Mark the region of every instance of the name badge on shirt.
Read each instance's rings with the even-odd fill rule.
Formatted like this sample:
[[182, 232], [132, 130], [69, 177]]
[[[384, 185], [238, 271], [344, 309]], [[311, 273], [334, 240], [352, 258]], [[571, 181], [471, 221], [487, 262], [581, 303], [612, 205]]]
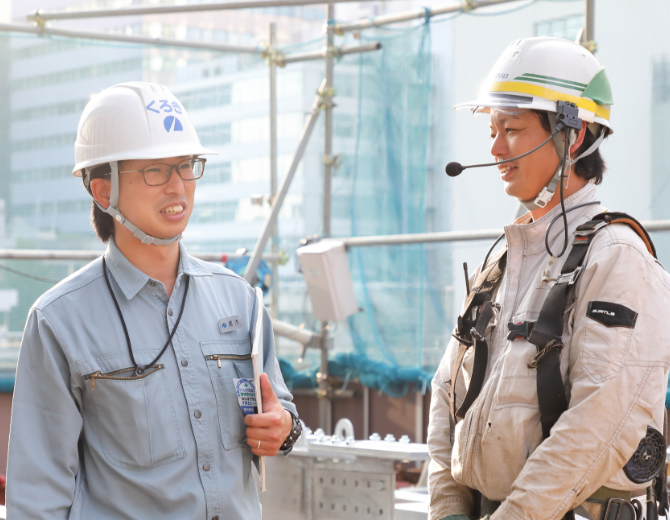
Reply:
[[254, 385], [253, 381], [245, 378], [236, 379], [235, 377], [234, 381], [239, 405], [245, 415], [253, 414], [257, 414], [258, 410]]
[[218, 325], [220, 333], [225, 333], [240, 329], [243, 325], [243, 323], [241, 315], [235, 315], [230, 317], [221, 319], [219, 320]]

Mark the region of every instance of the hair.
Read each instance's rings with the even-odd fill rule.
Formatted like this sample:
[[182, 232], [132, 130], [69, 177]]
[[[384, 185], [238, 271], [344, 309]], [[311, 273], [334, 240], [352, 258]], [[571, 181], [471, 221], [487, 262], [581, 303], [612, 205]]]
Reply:
[[[600, 152], [599, 147], [589, 155], [578, 160], [574, 166], [574, 173], [578, 176], [597, 185], [601, 183], [606, 169], [606, 164]], [[583, 142], [577, 150], [575, 154], [579, 155], [588, 149], [597, 139], [588, 126], [587, 127]], [[552, 132], [547, 111], [543, 111], [533, 110], [539, 117], [542, 127], [548, 132]]]
[[[91, 224], [98, 237], [103, 243], [107, 243], [110, 239], [114, 237], [114, 221], [113, 217], [99, 208], [94, 200], [92, 203], [91, 216], [90, 218]], [[88, 190], [91, 194], [90, 183], [93, 179], [99, 178], [110, 179], [111, 169], [109, 164], [105, 163], [94, 168], [89, 175], [89, 185]]]

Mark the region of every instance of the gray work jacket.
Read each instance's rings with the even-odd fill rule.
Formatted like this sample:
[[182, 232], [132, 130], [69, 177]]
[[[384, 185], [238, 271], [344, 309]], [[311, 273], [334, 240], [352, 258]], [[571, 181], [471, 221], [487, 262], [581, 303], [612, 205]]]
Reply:
[[[9, 519], [72, 520], [140, 519], [145, 520], [260, 520], [261, 512], [251, 466], [254, 457], [246, 443], [244, 417], [237, 400], [233, 378], [254, 377], [250, 358], [251, 338], [256, 312], [254, 291], [247, 282], [223, 267], [191, 258], [180, 243], [180, 263], [175, 287], [169, 299], [162, 283], [137, 270], [111, 242], [105, 255], [110, 281], [127, 326], [137, 364], [148, 364], [159, 354], [175, 324], [184, 294], [186, 275], [191, 279], [183, 316], [172, 342], [157, 364], [143, 376], [134, 376], [132, 371], [115, 373], [132, 367], [124, 330], [103, 276], [101, 257], [46, 292], [30, 310], [20, 350], [13, 405], [7, 472], [7, 507]], [[264, 369], [283, 407], [297, 413], [276, 361], [271, 321], [264, 308]]]

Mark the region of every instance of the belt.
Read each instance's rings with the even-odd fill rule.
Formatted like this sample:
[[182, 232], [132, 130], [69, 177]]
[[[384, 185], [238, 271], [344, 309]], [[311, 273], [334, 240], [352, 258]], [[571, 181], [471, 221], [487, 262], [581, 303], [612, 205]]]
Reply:
[[[582, 504], [574, 510], [577, 514], [591, 520], [635, 520], [635, 516], [627, 516], [628, 509], [624, 506], [620, 505], [620, 502], [626, 502], [630, 504], [633, 494], [629, 491], [619, 491], [604, 487], [601, 487]], [[471, 490], [473, 494], [474, 509], [473, 514], [473, 518], [481, 518], [488, 514], [493, 514], [501, 504], [501, 502], [491, 500], [486, 497], [477, 490]], [[571, 520], [575, 518], [574, 514], [571, 510], [564, 518], [564, 520]], [[608, 513], [608, 506], [614, 498], [614, 502]]]
[[583, 503], [574, 510], [578, 514], [588, 519], [597, 520], [635, 520], [635, 513], [631, 506], [632, 492], [628, 491], [619, 491], [604, 487], [601, 487]]

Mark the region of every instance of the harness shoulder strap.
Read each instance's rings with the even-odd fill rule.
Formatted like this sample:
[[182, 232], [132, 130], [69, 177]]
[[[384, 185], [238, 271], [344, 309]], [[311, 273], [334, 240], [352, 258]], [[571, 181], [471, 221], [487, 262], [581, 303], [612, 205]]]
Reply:
[[576, 228], [572, 247], [557, 279], [555, 284], [551, 289], [540, 311], [538, 319], [528, 337], [528, 341], [537, 347], [537, 354], [528, 366], [537, 369], [537, 389], [542, 428], [544, 438], [549, 437], [551, 429], [563, 412], [567, 410], [568, 404], [560, 370], [560, 356], [563, 345], [563, 317], [568, 295], [583, 269], [583, 263], [590, 246], [597, 233], [608, 224], [625, 224], [631, 227], [642, 239], [650, 253], [656, 258], [656, 250], [648, 233], [638, 221], [625, 213], [606, 212], [597, 215], [587, 222]]
[[[464, 313], [458, 317], [458, 323], [454, 337], [459, 343], [458, 353], [452, 371], [450, 389], [450, 409], [452, 445], [454, 427], [457, 421], [463, 418], [479, 394], [483, 384], [488, 361], [488, 346], [484, 336], [485, 331], [495, 314], [493, 305], [491, 301], [502, 280], [505, 269], [508, 251], [504, 250], [477, 278], [474, 284], [474, 288], [468, 296]], [[467, 350], [474, 346], [475, 354], [473, 365], [473, 370], [469, 385], [460, 407], [456, 406], [455, 384]]]
[[633, 217], [625, 213], [617, 212], [605, 212], [597, 215], [591, 220], [595, 221], [597, 220], [605, 222], [607, 225], [614, 224], [625, 224], [632, 228], [641, 238], [650, 254], [657, 259], [657, 255], [655, 247], [648, 232], [640, 222]]

